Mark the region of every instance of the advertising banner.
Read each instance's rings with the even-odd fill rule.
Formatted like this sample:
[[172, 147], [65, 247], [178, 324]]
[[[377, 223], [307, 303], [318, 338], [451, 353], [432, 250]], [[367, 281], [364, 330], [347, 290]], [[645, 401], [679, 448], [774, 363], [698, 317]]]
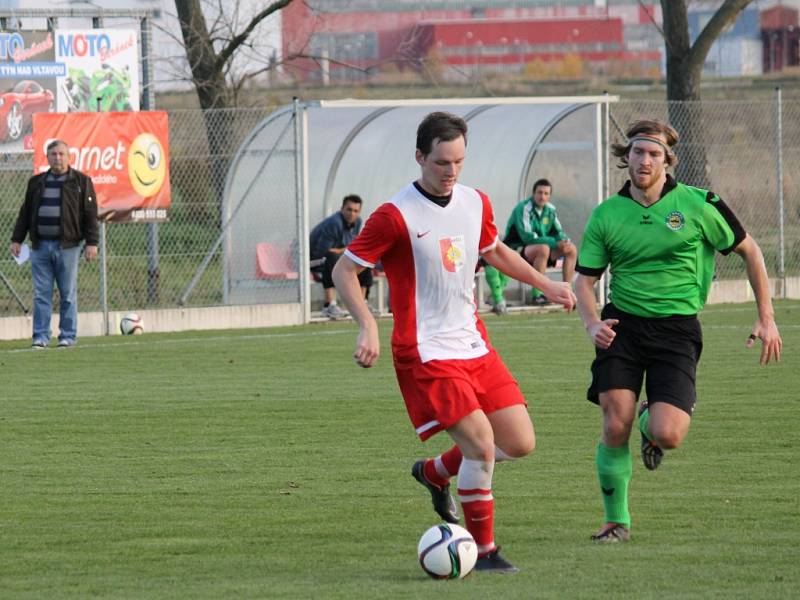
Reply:
[[16, 153], [32, 150], [30, 132], [33, 114], [40, 112], [53, 112], [56, 106], [57, 77], [66, 75], [65, 64], [55, 62], [55, 41], [53, 32], [15, 31], [0, 31], [0, 153]]
[[46, 148], [50, 141], [57, 139], [65, 141], [70, 147], [70, 166], [89, 175], [92, 179], [97, 194], [98, 210], [101, 219], [107, 221], [165, 221], [171, 201], [169, 174], [168, 114], [160, 111], [140, 112], [80, 113], [39, 113], [34, 116], [33, 131], [34, 169], [37, 174], [48, 169]]
[[58, 79], [57, 111], [62, 112], [102, 112], [139, 110], [139, 76], [138, 72], [139, 54], [136, 30], [119, 29], [89, 29], [85, 30], [56, 30], [56, 61], [64, 65], [66, 72]]

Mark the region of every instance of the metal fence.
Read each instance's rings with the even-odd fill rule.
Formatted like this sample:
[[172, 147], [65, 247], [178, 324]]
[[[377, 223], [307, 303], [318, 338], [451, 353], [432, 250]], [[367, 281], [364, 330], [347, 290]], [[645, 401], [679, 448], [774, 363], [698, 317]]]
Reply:
[[[716, 192], [735, 213], [745, 228], [758, 242], [764, 254], [768, 271], [771, 277], [797, 276], [800, 272], [800, 104], [797, 100], [783, 102], [778, 91], [772, 100], [695, 102], [626, 101], [611, 105], [611, 137], [622, 141], [622, 132], [631, 121], [644, 116], [666, 119], [680, 132], [681, 138], [676, 147], [679, 162], [676, 171], [678, 180]], [[717, 257], [717, 279], [740, 279], [746, 276], [743, 261], [735, 257]], [[610, 169], [610, 187], [613, 192], [624, 183], [626, 171], [615, 168], [613, 157]]]
[[[263, 109], [232, 109], [221, 111], [182, 110], [170, 112], [170, 177], [172, 188], [172, 204], [168, 222], [156, 224], [136, 223], [110, 223], [104, 226], [107, 264], [107, 303], [109, 311], [177, 307], [210, 250], [220, 235], [223, 221], [221, 198], [227, 164], [250, 132], [270, 111]], [[0, 238], [8, 244], [18, 211], [24, 197], [27, 181], [32, 174], [31, 155], [5, 155], [0, 165]], [[30, 309], [32, 292], [29, 262], [18, 267], [7, 251], [0, 260], [0, 271], [6, 279], [0, 289], [0, 316], [20, 315], [23, 310], [15, 295]], [[185, 300], [187, 306], [214, 306], [223, 304], [223, 266], [218, 248]], [[79, 277], [79, 301], [81, 311], [101, 310], [102, 306], [101, 261], [81, 265]]]
[[[293, 206], [298, 181], [297, 162], [291, 158], [298, 142], [289, 125], [287, 135], [275, 141], [274, 148], [280, 155], [271, 190], [250, 190], [243, 202], [263, 201], [263, 197], [274, 197], [272, 219], [254, 222], [247, 207], [221, 206], [226, 171], [240, 146], [270, 111], [263, 109], [235, 109], [224, 111], [173, 111], [169, 113], [172, 204], [168, 222], [156, 225], [135, 223], [105, 225], [107, 309], [116, 311], [185, 306], [216, 306], [231, 302], [231, 273], [255, 271], [255, 252], [238, 255], [225, 253], [225, 236], [238, 229], [265, 240], [279, 240], [290, 248], [297, 248], [297, 206]], [[622, 132], [632, 120], [645, 116], [669, 119], [683, 136], [676, 149], [680, 163], [678, 174], [685, 182], [712, 189], [723, 198], [762, 247], [770, 274], [779, 277], [800, 275], [800, 101], [782, 102], [779, 94], [769, 101], [673, 103], [654, 101], [622, 101], [611, 106], [611, 138], [622, 139]], [[8, 242], [32, 169], [30, 155], [8, 155], [0, 158], [0, 238]], [[0, 259], [0, 317], [20, 315], [31, 305], [32, 291], [29, 263], [18, 266], [6, 251]], [[102, 310], [102, 270], [98, 261], [80, 267], [80, 310]], [[261, 286], [256, 294], [237, 294], [235, 303], [264, 303], [286, 301], [287, 289], [298, 290], [296, 284], [277, 284]], [[741, 259], [719, 258], [717, 277], [724, 280], [745, 277]], [[620, 188], [625, 174], [612, 163], [609, 168], [610, 191]], [[274, 149], [266, 146], [249, 158], [256, 164]], [[246, 180], [229, 184], [247, 186]]]

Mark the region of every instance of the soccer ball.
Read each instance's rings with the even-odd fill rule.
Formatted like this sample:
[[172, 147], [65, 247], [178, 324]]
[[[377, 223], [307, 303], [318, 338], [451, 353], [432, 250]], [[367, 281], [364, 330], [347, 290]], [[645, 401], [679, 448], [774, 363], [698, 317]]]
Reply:
[[475, 541], [471, 534], [461, 526], [447, 523], [432, 527], [423, 534], [418, 545], [418, 556], [421, 567], [428, 575], [435, 579], [457, 579], [465, 577], [472, 570], [476, 563], [478, 551]]
[[128, 313], [121, 318], [120, 323], [120, 332], [125, 335], [142, 334], [144, 330], [142, 318], [136, 313]]

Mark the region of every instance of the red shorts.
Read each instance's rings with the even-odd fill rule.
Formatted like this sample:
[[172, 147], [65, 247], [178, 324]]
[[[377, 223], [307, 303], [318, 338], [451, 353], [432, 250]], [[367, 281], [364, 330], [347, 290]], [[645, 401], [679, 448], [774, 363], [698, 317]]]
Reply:
[[418, 361], [408, 366], [396, 367], [396, 374], [411, 422], [421, 440], [425, 440], [442, 430], [450, 427], [472, 412], [479, 409], [487, 413], [511, 406], [526, 403], [517, 383], [493, 348], [489, 353], [479, 358], [463, 360], [434, 360], [423, 363]]

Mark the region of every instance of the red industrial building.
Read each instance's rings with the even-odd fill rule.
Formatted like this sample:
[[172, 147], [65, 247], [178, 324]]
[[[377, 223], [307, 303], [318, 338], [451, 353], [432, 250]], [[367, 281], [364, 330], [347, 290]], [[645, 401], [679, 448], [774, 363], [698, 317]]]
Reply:
[[408, 39], [413, 43], [415, 57], [423, 58], [435, 50], [446, 65], [471, 68], [478, 66], [485, 70], [508, 70], [519, 69], [534, 60], [546, 62], [563, 60], [568, 56], [576, 57], [591, 69], [602, 71], [610, 61], [634, 61], [652, 63], [657, 67], [660, 61], [660, 53], [656, 51], [628, 51], [625, 46], [622, 20], [618, 18], [586, 18], [556, 19], [456, 19], [423, 21], [414, 27]]
[[434, 53], [441, 66], [454, 68], [453, 72], [522, 71], [527, 63], [537, 60], [547, 62], [562, 60], [569, 56], [580, 61], [590, 72], [605, 72], [609, 63], [631, 64], [657, 70], [662, 62], [659, 49], [638, 46], [634, 51], [626, 45], [624, 26], [649, 24], [654, 15], [640, 5], [629, 6], [615, 18], [605, 10], [590, 5], [548, 8], [463, 10], [349, 11], [312, 11], [305, 2], [294, 2], [282, 11], [283, 53], [290, 59], [285, 69], [299, 80], [346, 80], [366, 77], [365, 71], [375, 72], [381, 65], [394, 64], [398, 69], [415, 68]]
[[798, 24], [798, 10], [788, 7], [779, 5], [761, 12], [760, 19], [761, 36], [763, 47], [763, 72], [780, 71], [787, 67], [800, 67], [800, 28]]

